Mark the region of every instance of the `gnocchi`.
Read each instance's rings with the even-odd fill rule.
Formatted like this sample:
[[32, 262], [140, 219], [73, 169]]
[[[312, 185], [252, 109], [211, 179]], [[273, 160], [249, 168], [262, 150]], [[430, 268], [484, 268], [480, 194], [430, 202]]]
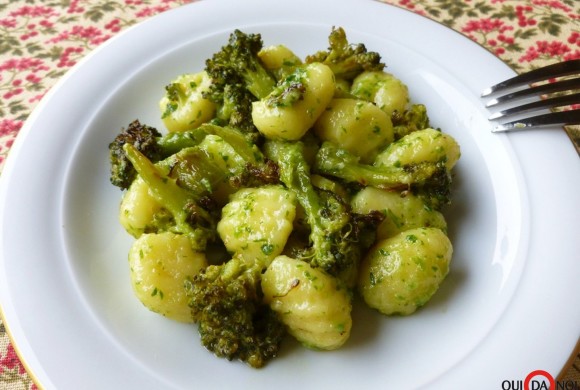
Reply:
[[278, 314], [290, 333], [299, 341], [310, 348], [326, 350], [332, 350], [341, 347], [349, 338], [352, 326], [351, 311], [352, 307], [350, 295], [344, 286], [339, 285], [336, 279], [326, 274], [318, 268], [311, 267], [307, 262], [282, 255], [275, 258], [267, 269], [262, 278], [262, 289], [264, 293], [264, 300]]
[[360, 214], [366, 214], [372, 211], [379, 211], [383, 213], [385, 218], [377, 228], [377, 239], [379, 240], [393, 236], [405, 230], [421, 227], [437, 227], [446, 233], [447, 227], [447, 223], [443, 214], [439, 211], [429, 208], [425, 202], [417, 196], [409, 193], [403, 195], [399, 192], [380, 189], [369, 186], [361, 190], [352, 197], [351, 204], [353, 211]]
[[[333, 73], [328, 66], [318, 63], [313, 63], [299, 69], [289, 77], [295, 77], [300, 79], [304, 86], [301, 97], [289, 104], [278, 105], [269, 103], [270, 96], [253, 103], [252, 116], [253, 121], [258, 130], [267, 138], [289, 140], [298, 140], [310, 129], [332, 99], [335, 91], [335, 81]], [[290, 83], [292, 79], [286, 78], [285, 82]], [[279, 94], [284, 94], [284, 90], [275, 92]], [[284, 87], [284, 82], [280, 85]]]
[[448, 273], [453, 250], [450, 240], [439, 228], [417, 228], [404, 231], [392, 237], [377, 242], [366, 255], [361, 264], [358, 282], [358, 289], [367, 305], [386, 315], [398, 314], [405, 315], [411, 314], [430, 300]]
[[181, 132], [195, 128], [213, 118], [216, 111], [216, 105], [212, 102], [204, 97], [203, 93], [209, 86], [211, 81], [206, 72], [202, 71], [194, 74], [185, 74], [178, 77], [167, 87], [167, 93], [163, 96], [159, 102], [159, 106], [162, 113], [162, 120], [166, 128], [172, 132]]
[[377, 105], [381, 109], [390, 116], [396, 111], [400, 113], [404, 112], [409, 102], [409, 98], [408, 87], [400, 80], [390, 73], [382, 71], [368, 71], [361, 74], [354, 79], [351, 88], [351, 94], [359, 98], [370, 101]]
[[358, 157], [365, 163], [372, 162], [380, 150], [392, 142], [394, 137], [393, 126], [390, 117], [382, 110], [372, 103], [357, 99], [333, 99], [315, 123], [313, 129], [315, 133], [321, 140], [333, 142]]
[[217, 230], [225, 246], [232, 255], [241, 257], [249, 261], [262, 260], [268, 262], [281, 253], [293, 228], [293, 224], [296, 213], [296, 200], [294, 194], [281, 186], [265, 186], [265, 187], [241, 189], [232, 196], [230, 202], [222, 209], [222, 217], [218, 223]]
[[192, 322], [191, 314], [186, 293], [183, 287], [186, 280], [193, 278], [199, 271], [207, 266], [207, 260], [204, 253], [194, 251], [189, 240], [186, 236], [168, 232], [144, 234], [135, 241], [129, 250], [129, 261], [131, 282], [134, 292], [143, 305], [152, 311], [179, 322]]

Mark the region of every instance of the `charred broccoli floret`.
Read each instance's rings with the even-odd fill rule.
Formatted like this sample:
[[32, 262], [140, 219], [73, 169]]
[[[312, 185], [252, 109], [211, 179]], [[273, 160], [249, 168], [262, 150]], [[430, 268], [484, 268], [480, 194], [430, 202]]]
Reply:
[[205, 70], [211, 81], [208, 88], [202, 95], [217, 105], [217, 123], [221, 125], [228, 125], [239, 129], [247, 133], [251, 133], [256, 131], [251, 119], [252, 102], [267, 96], [274, 88], [276, 84], [276, 79], [263, 65], [258, 55], [263, 46], [261, 34], [246, 34], [239, 30], [235, 30], [230, 36], [227, 44], [206, 61]]
[[110, 180], [113, 185], [126, 190], [136, 177], [136, 172], [131, 163], [128, 159], [123, 149], [124, 144], [131, 144], [148, 158], [153, 161], [159, 161], [161, 158], [161, 151], [157, 141], [161, 134], [158, 130], [153, 127], [141, 124], [137, 119], [129, 124], [127, 128], [122, 130], [109, 145], [110, 169]]
[[240, 84], [229, 84], [224, 87], [223, 91], [218, 93], [214, 89], [211, 99], [219, 103], [216, 117], [212, 122], [219, 125], [229, 126], [240, 130], [246, 134], [252, 135], [255, 141], [258, 135], [256, 127], [253, 123], [251, 115], [252, 107], [252, 103], [256, 100], [254, 96]]
[[211, 265], [186, 284], [186, 290], [189, 297], [193, 320], [197, 323], [202, 344], [217, 356], [230, 360], [239, 359], [256, 368], [264, 366], [268, 360], [276, 356], [286, 331], [284, 326], [269, 307], [262, 302], [263, 296], [260, 285], [261, 274], [266, 267], [258, 262], [249, 265], [239, 258], [234, 258], [221, 265]]
[[359, 158], [330, 142], [324, 142], [318, 152], [316, 158], [314, 169], [321, 174], [330, 175], [348, 182], [355, 182], [365, 186], [369, 185], [375, 187], [385, 189], [404, 189], [415, 183], [420, 184], [425, 183], [441, 167], [445, 170], [445, 165], [420, 162], [416, 164], [385, 166], [378, 166], [361, 163]]
[[207, 60], [205, 69], [212, 81], [211, 93], [216, 89], [225, 88], [226, 85], [239, 84], [243, 86], [258, 99], [267, 96], [274, 87], [276, 83], [275, 78], [268, 72], [259, 59], [258, 54], [264, 45], [260, 34], [248, 34], [236, 29], [230, 36], [227, 44], [222, 47], [220, 51], [214, 53], [212, 57]]
[[317, 153], [314, 166], [316, 172], [338, 178], [348, 183], [357, 183], [363, 186], [370, 186], [383, 189], [403, 191], [410, 191], [422, 197], [429, 207], [438, 210], [444, 205], [448, 204], [450, 200], [452, 178], [451, 171], [459, 158], [460, 152], [459, 146], [451, 136], [431, 128], [414, 131], [389, 145], [385, 150], [380, 153], [372, 165], [361, 163], [356, 156], [330, 142], [324, 142]]
[[306, 68], [297, 68], [295, 71], [280, 81], [274, 89], [268, 96], [265, 101], [269, 107], [288, 107], [293, 105], [297, 101], [303, 99], [306, 88], [304, 81], [306, 77]]
[[350, 81], [364, 71], [380, 71], [384, 69], [385, 64], [381, 62], [381, 57], [379, 53], [370, 51], [369, 52], [363, 43], [353, 44], [349, 43], [344, 29], [340, 27], [336, 28], [334, 26], [328, 38], [329, 42], [329, 46], [327, 50], [319, 51], [305, 58], [305, 63], [310, 63], [319, 62], [329, 66], [337, 78]]
[[450, 171], [442, 167], [441, 168], [436, 170], [436, 171], [427, 182], [421, 185], [413, 186], [411, 188], [411, 192], [421, 198], [425, 203], [426, 207], [438, 211], [442, 210], [444, 206], [451, 204], [453, 176]]
[[430, 123], [427, 111], [426, 106], [422, 104], [413, 104], [412, 106], [403, 112], [395, 111], [391, 118], [393, 125], [395, 140], [402, 138], [402, 137], [415, 131], [425, 129], [430, 127]]
[[170, 133], [163, 136], [156, 128], [143, 124], [139, 120], [135, 120], [129, 124], [127, 128], [123, 128], [109, 145], [110, 167], [110, 180], [112, 184], [123, 189], [127, 189], [136, 177], [136, 173], [135, 169], [127, 157], [122, 147], [126, 144], [131, 144], [151, 161], [155, 163], [187, 147], [197, 145], [205, 137], [206, 133], [196, 129], [190, 131], [179, 133]]

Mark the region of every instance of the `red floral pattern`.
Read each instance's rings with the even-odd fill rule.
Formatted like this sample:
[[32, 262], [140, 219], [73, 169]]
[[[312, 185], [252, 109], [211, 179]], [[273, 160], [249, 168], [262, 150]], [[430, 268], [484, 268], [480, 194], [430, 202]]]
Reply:
[[[165, 11], [196, 0], [73, 0], [54, 2], [39, 0], [13, 0], [0, 3], [0, 171], [17, 134], [31, 111], [42, 97], [66, 71], [92, 50], [119, 32], [136, 23]], [[580, 2], [576, 0], [381, 0], [440, 22], [462, 33], [491, 51], [517, 71], [521, 72], [559, 61], [580, 58]], [[0, 389], [36, 389], [19, 360], [0, 321]]]
[[36, 5], [41, 1], [19, 0], [0, 5], [0, 170], [18, 132], [31, 111], [46, 92], [69, 69], [88, 53], [123, 29], [138, 22], [170, 9], [194, 0], [119, 0], [105, 2], [98, 0], [74, 0], [46, 5]]

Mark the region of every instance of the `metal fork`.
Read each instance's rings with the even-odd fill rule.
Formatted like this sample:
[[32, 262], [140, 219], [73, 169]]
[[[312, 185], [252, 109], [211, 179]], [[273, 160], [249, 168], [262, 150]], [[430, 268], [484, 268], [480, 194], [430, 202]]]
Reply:
[[[492, 114], [488, 119], [500, 122], [491, 131], [498, 132], [525, 129], [555, 125], [564, 126], [580, 124], [580, 109], [549, 112], [550, 109], [576, 104], [580, 104], [580, 59], [553, 64], [524, 73], [485, 89], [482, 93], [482, 97], [491, 97], [498, 96], [486, 102], [486, 107], [500, 110]], [[537, 86], [530, 86], [530, 84], [559, 78], [558, 81], [545, 83]], [[546, 112], [538, 115], [532, 115], [542, 111]], [[562, 92], [554, 96], [550, 95], [556, 92]], [[566, 78], [573, 75], [578, 76], [574, 78]], [[539, 97], [548, 95], [544, 98]]]

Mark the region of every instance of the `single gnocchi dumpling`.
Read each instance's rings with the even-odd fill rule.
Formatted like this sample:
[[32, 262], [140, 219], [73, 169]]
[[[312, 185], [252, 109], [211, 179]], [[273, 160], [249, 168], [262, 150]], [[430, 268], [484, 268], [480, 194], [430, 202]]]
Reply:
[[272, 185], [254, 188], [243, 188], [232, 195], [230, 200], [222, 210], [222, 217], [217, 226], [217, 230], [226, 248], [232, 255], [240, 257], [250, 262], [262, 261], [268, 264], [271, 260], [282, 252], [293, 228], [293, 224], [296, 213], [296, 200], [294, 194], [281, 186]]
[[144, 234], [133, 243], [129, 252], [130, 275], [133, 289], [138, 299], [150, 310], [171, 319], [182, 322], [192, 322], [191, 311], [188, 305], [188, 299], [184, 287], [185, 280], [191, 279], [207, 266], [207, 261], [204, 253], [194, 251], [188, 237], [170, 232]]
[[314, 131], [317, 136], [324, 141], [330, 141], [360, 158], [362, 163], [369, 163], [374, 160], [378, 152], [392, 142], [394, 137], [393, 126], [390, 118], [387, 114], [372, 103], [364, 100], [354, 99], [333, 99], [314, 125]]
[[383, 213], [385, 218], [379, 225], [376, 230], [377, 234], [376, 239], [379, 240], [393, 236], [403, 231], [420, 227], [437, 227], [446, 233], [447, 224], [443, 214], [428, 207], [426, 203], [419, 197], [410, 193], [403, 195], [398, 192], [385, 190], [369, 186], [356, 193], [351, 200], [352, 211], [361, 214], [367, 214], [373, 211], [379, 211]]
[[361, 263], [358, 282], [358, 289], [366, 304], [384, 314], [389, 315], [396, 314], [407, 315], [411, 314], [424, 305], [431, 299], [448, 273], [453, 250], [450, 240], [439, 228], [418, 228], [408, 230], [378, 242], [369, 251]]
[[352, 319], [351, 315], [352, 305], [349, 292], [334, 278], [303, 261], [282, 255], [275, 258], [262, 276], [261, 286], [264, 293], [264, 300], [279, 317], [286, 326], [289, 333], [306, 346], [314, 349], [333, 350], [342, 346], [349, 338], [352, 326]]
[[381, 71], [367, 71], [362, 73], [353, 80], [351, 88], [351, 94], [357, 97], [374, 103], [390, 117], [395, 111], [404, 112], [409, 102], [409, 98], [408, 87], [399, 79], [387, 72]]
[[411, 133], [394, 142], [377, 156], [374, 165], [381, 166], [401, 166], [414, 165], [424, 163], [444, 163], [446, 168], [450, 170], [454, 167], [460, 157], [460, 149], [459, 145], [451, 135], [442, 132], [431, 128], [418, 130]]
[[128, 233], [136, 238], [140, 237], [142, 234], [156, 231], [158, 226], [171, 219], [171, 216], [155, 198], [150, 192], [149, 188], [145, 181], [138, 175], [123, 196], [121, 202], [119, 212], [119, 219], [121, 224]]
[[335, 82], [334, 75], [328, 66], [318, 63], [313, 63], [296, 69], [296, 71], [281, 81], [274, 91], [265, 98], [253, 103], [252, 118], [256, 127], [267, 139], [298, 140], [310, 129], [332, 99], [335, 91]]
[[204, 70], [194, 74], [185, 74], [178, 77], [167, 86], [165, 95], [160, 100], [159, 105], [162, 115], [161, 119], [169, 132], [181, 132], [193, 129], [210, 120], [214, 117], [216, 110], [216, 105], [212, 102], [203, 96], [203, 92], [207, 90], [212, 81]]
[[278, 80], [283, 79], [294, 71], [296, 67], [302, 65], [302, 60], [291, 50], [286, 45], [281, 44], [264, 47], [258, 52], [258, 56], [265, 68], [274, 74]]

